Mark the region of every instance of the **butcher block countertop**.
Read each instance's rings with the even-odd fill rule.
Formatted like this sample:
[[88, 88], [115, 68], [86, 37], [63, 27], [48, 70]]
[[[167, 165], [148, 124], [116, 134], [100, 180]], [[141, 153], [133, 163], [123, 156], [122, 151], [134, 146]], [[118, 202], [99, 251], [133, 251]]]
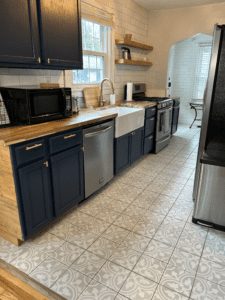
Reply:
[[134, 101], [125, 101], [120, 105], [124, 107], [140, 108], [146, 109], [147, 108], [152, 107], [157, 105], [157, 103], [155, 102]]
[[0, 146], [8, 146], [36, 138], [67, 130], [87, 125], [98, 122], [117, 117], [118, 113], [111, 113], [102, 111], [84, 110], [85, 111], [80, 111], [78, 115], [73, 115], [72, 117], [55, 121], [32, 125], [28, 125], [13, 127], [4, 128], [0, 129]]

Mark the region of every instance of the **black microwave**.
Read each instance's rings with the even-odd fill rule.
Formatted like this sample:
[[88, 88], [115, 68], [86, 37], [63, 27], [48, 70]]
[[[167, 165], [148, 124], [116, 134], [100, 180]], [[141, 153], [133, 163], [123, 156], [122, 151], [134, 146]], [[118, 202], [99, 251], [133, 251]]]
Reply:
[[[43, 89], [31, 88], [27, 89], [23, 88], [14, 88], [0, 87], [1, 101], [3, 102], [1, 112], [0, 114], [2, 119], [8, 120], [8, 125], [14, 126], [22, 124], [35, 124], [68, 117], [72, 115], [72, 101], [71, 88], [63, 88]], [[3, 125], [0, 121], [0, 125]]]

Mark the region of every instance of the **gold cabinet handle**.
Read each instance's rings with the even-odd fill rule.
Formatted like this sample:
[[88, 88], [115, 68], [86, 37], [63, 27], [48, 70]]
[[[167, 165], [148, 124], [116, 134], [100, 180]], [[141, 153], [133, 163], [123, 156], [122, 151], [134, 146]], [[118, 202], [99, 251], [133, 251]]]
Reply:
[[155, 118], [151, 118], [150, 121], [153, 121], [154, 119]]
[[30, 150], [35, 148], [40, 147], [42, 146], [42, 142], [41, 144], [35, 144], [35, 145], [30, 147], [26, 147], [26, 150]]
[[46, 165], [47, 168], [49, 165], [47, 160], [46, 162], [43, 163]]
[[47, 61], [48, 64], [50, 64], [50, 58], [48, 58]]
[[151, 111], [155, 111], [155, 109], [151, 109]]
[[40, 56], [37, 60], [40, 64], [41, 62], [41, 58]]
[[76, 134], [72, 134], [68, 136], [64, 136], [64, 140], [65, 139], [71, 138], [76, 136]]
[[152, 136], [150, 137], [148, 138], [151, 139], [154, 137]]

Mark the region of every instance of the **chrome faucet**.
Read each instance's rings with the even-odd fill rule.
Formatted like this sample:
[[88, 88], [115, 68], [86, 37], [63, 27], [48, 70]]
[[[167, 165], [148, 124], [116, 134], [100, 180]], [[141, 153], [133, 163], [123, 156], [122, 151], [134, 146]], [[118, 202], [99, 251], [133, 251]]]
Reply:
[[107, 100], [103, 100], [103, 84], [105, 81], [109, 81], [110, 82], [113, 94], [114, 94], [114, 89], [112, 80], [108, 78], [104, 78], [101, 83], [101, 87], [100, 102], [100, 106], [104, 106], [104, 105], [106, 101]]

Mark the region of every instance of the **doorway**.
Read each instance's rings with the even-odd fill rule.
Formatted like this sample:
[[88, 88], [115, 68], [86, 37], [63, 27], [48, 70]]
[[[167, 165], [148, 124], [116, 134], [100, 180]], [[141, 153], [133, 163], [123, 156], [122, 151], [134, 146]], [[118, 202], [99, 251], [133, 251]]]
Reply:
[[[179, 97], [181, 102], [180, 107], [179, 123], [190, 126], [194, 119], [195, 113], [193, 109], [190, 109], [190, 102], [203, 101], [204, 92], [207, 80], [210, 61], [212, 45], [212, 36], [200, 33], [177, 43], [172, 46], [170, 51], [168, 71], [167, 84], [167, 97]], [[201, 119], [202, 115], [202, 111], [198, 111], [198, 119]], [[194, 126], [201, 125], [200, 121], [195, 122]]]

